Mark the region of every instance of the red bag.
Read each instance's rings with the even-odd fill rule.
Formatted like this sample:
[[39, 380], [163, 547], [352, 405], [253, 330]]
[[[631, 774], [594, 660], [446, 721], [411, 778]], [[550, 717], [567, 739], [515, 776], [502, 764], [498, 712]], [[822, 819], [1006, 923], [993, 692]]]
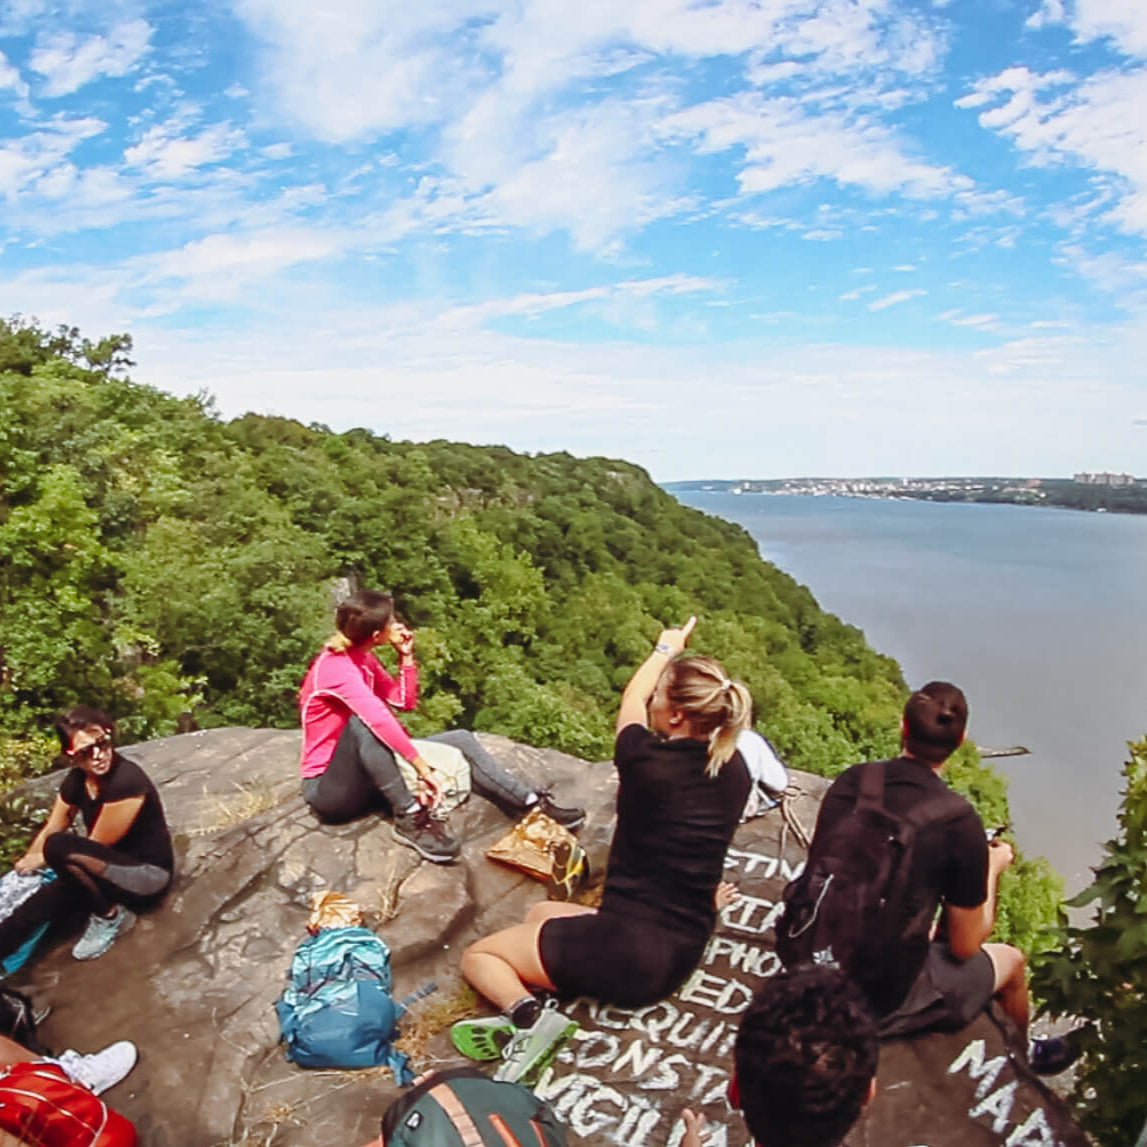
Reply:
[[135, 1127], [123, 1116], [112, 1110], [88, 1089], [72, 1081], [59, 1065], [46, 1062], [30, 1062], [15, 1065], [0, 1075], [0, 1130], [7, 1131], [29, 1147], [138, 1147]]

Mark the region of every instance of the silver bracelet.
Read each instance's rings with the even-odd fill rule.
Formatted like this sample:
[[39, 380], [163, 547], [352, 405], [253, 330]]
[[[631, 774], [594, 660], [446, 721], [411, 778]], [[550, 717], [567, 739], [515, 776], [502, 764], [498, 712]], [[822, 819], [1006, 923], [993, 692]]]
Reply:
[[654, 647], [654, 651], [669, 656], [674, 656], [675, 650], [667, 643], [659, 640]]

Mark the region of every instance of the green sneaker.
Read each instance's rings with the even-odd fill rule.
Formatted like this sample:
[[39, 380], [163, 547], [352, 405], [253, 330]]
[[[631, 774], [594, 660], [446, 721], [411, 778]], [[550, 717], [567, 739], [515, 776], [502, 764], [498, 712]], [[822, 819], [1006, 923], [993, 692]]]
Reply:
[[451, 1040], [456, 1049], [468, 1058], [484, 1061], [499, 1059], [517, 1031], [512, 1022], [505, 1015], [459, 1020], [451, 1026]]
[[552, 1008], [545, 1008], [532, 1028], [517, 1030], [503, 1053], [503, 1061], [493, 1077], [496, 1081], [517, 1082], [531, 1087], [552, 1062], [560, 1050], [579, 1029], [579, 1024]]

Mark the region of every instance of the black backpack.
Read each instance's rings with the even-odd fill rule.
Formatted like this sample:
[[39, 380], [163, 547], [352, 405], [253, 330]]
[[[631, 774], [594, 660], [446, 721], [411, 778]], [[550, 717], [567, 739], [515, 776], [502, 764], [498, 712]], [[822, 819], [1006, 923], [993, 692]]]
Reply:
[[566, 1147], [566, 1131], [551, 1107], [521, 1084], [495, 1081], [475, 1068], [463, 1067], [436, 1072], [399, 1098], [388, 1109], [382, 1118], [382, 1142], [388, 1147], [501, 1147], [514, 1143], [536, 1147]]
[[860, 765], [857, 798], [852, 812], [840, 818], [823, 837], [815, 836], [806, 869], [784, 889], [784, 908], [776, 929], [776, 951], [787, 970], [818, 965], [837, 965], [861, 987], [878, 1017], [895, 1009], [903, 1000], [922, 967], [927, 954], [927, 940], [935, 910], [935, 902], [910, 904], [909, 887], [914, 845], [921, 827], [959, 814], [967, 807], [962, 797], [948, 789], [921, 802], [901, 816], [884, 806], [885, 761]]

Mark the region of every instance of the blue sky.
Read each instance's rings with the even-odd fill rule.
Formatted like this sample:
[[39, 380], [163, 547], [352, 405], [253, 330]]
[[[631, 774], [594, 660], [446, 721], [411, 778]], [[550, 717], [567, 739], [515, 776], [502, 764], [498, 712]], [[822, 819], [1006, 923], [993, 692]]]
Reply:
[[437, 437], [628, 457], [660, 478], [859, 474], [1147, 472], [1147, 4], [1137, 0], [444, 0], [422, 5], [375, 0], [237, 0], [183, 5], [0, 0], [0, 312], [134, 335], [138, 378], [181, 394], [207, 388], [227, 416], [251, 409], [420, 440]]

